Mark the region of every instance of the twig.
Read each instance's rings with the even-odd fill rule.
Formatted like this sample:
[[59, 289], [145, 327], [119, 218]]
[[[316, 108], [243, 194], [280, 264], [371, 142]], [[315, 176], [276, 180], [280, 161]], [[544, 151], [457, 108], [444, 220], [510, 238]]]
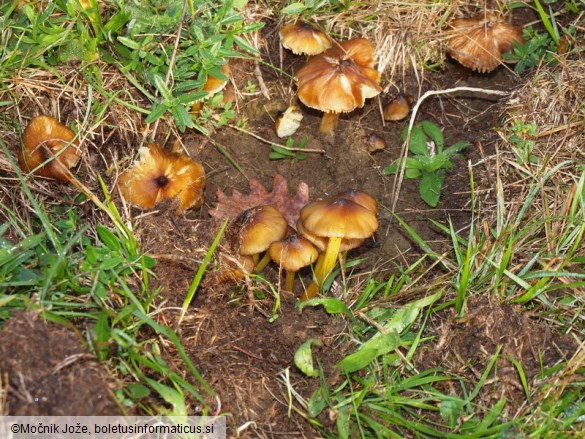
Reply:
[[446, 94], [462, 91], [476, 92], [480, 93], [500, 95], [502, 96], [509, 94], [509, 92], [496, 90], [492, 90], [472, 87], [457, 87], [443, 90], [433, 90], [425, 92], [418, 100], [413, 108], [408, 127], [407, 136], [404, 143], [403, 143], [399, 159], [401, 162], [400, 172], [395, 175], [392, 191], [393, 189], [393, 197], [391, 206], [391, 210], [395, 212], [406, 167], [406, 160], [408, 153], [408, 145], [410, 141], [412, 129], [420, 106], [425, 99], [431, 96]]
[[312, 149], [302, 148], [288, 147], [284, 145], [273, 142], [258, 135], [250, 131], [235, 125], [229, 125], [229, 127], [237, 131], [239, 131], [249, 135], [264, 143], [271, 145], [274, 145], [289, 151], [295, 151], [316, 153], [325, 154], [327, 151], [320, 149]]

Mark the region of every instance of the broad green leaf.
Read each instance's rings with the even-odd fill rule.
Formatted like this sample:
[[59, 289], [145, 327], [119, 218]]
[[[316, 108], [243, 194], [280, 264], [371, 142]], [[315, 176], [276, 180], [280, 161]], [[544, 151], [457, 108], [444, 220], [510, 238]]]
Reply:
[[470, 142], [466, 141], [460, 141], [447, 148], [443, 151], [443, 154], [450, 156], [455, 154], [461, 151], [467, 147], [471, 145]]
[[185, 399], [183, 394], [178, 390], [174, 388], [161, 384], [154, 380], [144, 376], [144, 379], [163, 399], [165, 401], [172, 406], [172, 411], [166, 415], [173, 416], [188, 416], [188, 410], [185, 403]]
[[465, 404], [465, 401], [458, 399], [453, 398], [442, 401], [439, 406], [441, 418], [447, 421], [449, 426], [452, 428], [456, 426], [461, 414]]
[[152, 76], [154, 84], [156, 88], [161, 94], [164, 99], [169, 102], [173, 101], [173, 96], [164, 79], [160, 74], [154, 73]]
[[343, 314], [348, 317], [353, 317], [351, 312], [344, 302], [336, 298], [314, 298], [309, 300], [297, 302], [298, 306], [301, 310], [306, 306], [314, 306], [323, 305], [326, 311], [330, 314]]
[[166, 113], [169, 109], [167, 105], [160, 103], [156, 104], [153, 104], [152, 109], [149, 115], [145, 118], [145, 123], [152, 123], [157, 120]]
[[430, 162], [425, 168], [426, 173], [433, 173], [439, 170], [444, 169], [449, 169], [453, 167], [453, 163], [450, 157], [443, 153], [438, 154], [433, 157]]
[[281, 13], [285, 15], [296, 15], [300, 14], [306, 10], [307, 8], [305, 4], [300, 2], [290, 4], [281, 10]]
[[138, 50], [141, 48], [140, 43], [136, 42], [130, 38], [119, 36], [118, 35], [117, 40], [125, 46], [131, 49]]
[[405, 172], [405, 178], [410, 179], [417, 179], [421, 177], [421, 171], [417, 169], [406, 169]]
[[328, 404], [329, 395], [327, 385], [323, 384], [316, 389], [311, 396], [308, 402], [307, 409], [309, 416], [313, 417], [313, 418], [318, 416]]
[[427, 136], [434, 142], [437, 149], [440, 153], [443, 149], [444, 143], [444, 139], [443, 134], [441, 130], [437, 125], [430, 121], [426, 120], [420, 123], [420, 125], [424, 131]]
[[380, 333], [370, 339], [365, 343], [355, 352], [347, 356], [338, 363], [336, 364], [346, 373], [350, 373], [364, 368], [380, 355], [385, 354], [397, 348], [401, 343], [399, 332], [391, 331], [384, 334]]
[[295, 365], [305, 374], [310, 377], [314, 377], [319, 375], [319, 371], [316, 369], [314, 367], [311, 348], [313, 345], [317, 346], [321, 346], [321, 342], [317, 339], [313, 338], [308, 340], [299, 347], [295, 353], [294, 358]]
[[436, 172], [432, 173], [424, 173], [420, 181], [419, 190], [421, 197], [429, 206], [433, 207], [437, 207], [440, 197], [440, 193], [441, 189], [444, 179], [444, 174], [440, 172]]
[[428, 157], [429, 153], [426, 141], [427, 140], [424, 131], [418, 126], [414, 126], [412, 130], [409, 144], [408, 148], [413, 154]]
[[121, 246], [119, 241], [117, 237], [108, 229], [101, 225], [97, 225], [96, 229], [101, 241], [105, 246], [111, 250], [116, 252], [120, 251]]
[[150, 391], [147, 387], [142, 384], [138, 383], [130, 383], [125, 387], [131, 399], [135, 400], [135, 401], [146, 397], [150, 395]]

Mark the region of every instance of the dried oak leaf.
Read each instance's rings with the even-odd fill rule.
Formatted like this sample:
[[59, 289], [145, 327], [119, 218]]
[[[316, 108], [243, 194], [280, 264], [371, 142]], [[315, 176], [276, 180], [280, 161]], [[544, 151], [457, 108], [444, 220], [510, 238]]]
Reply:
[[256, 179], [249, 180], [250, 194], [244, 194], [234, 189], [231, 196], [226, 195], [222, 190], [218, 188], [216, 194], [217, 198], [217, 202], [215, 206], [209, 210], [209, 214], [213, 217], [220, 220], [227, 219], [233, 220], [242, 212], [250, 208], [260, 205], [269, 205], [277, 209], [283, 216], [291, 227], [296, 228], [296, 223], [299, 217], [300, 209], [308, 203], [309, 197], [309, 188], [306, 183], [300, 182], [293, 196], [289, 193], [287, 180], [281, 175], [277, 174], [274, 179], [271, 193]]

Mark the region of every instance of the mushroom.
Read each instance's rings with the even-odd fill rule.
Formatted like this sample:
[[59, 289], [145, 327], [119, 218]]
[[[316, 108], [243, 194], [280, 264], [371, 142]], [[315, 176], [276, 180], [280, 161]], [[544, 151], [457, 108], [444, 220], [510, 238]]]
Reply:
[[379, 94], [382, 90], [379, 84], [380, 78], [380, 73], [374, 69], [374, 50], [372, 45], [367, 39], [358, 38], [339, 43], [321, 54], [313, 57], [297, 72], [296, 77], [298, 84], [298, 95], [300, 100], [309, 107], [325, 112], [320, 127], [321, 133], [331, 133], [337, 126], [339, 113], [352, 111], [363, 106], [366, 98], [371, 98]]
[[221, 91], [226, 90], [224, 98], [224, 102], [233, 102], [235, 97], [231, 88], [229, 78], [231, 71], [227, 62], [226, 64], [221, 65], [220, 70], [220, 74], [228, 78], [228, 79], [224, 79], [210, 75], [207, 76], [207, 79], [201, 91], [207, 92], [207, 96], [196, 101], [191, 108], [191, 113], [196, 114], [200, 111], [203, 105], [203, 100], [220, 92]]
[[75, 166], [79, 160], [81, 152], [78, 139], [73, 131], [51, 116], [35, 116], [29, 123], [25, 129], [22, 137], [24, 148], [19, 152], [18, 159], [21, 169], [26, 172], [32, 171], [35, 175], [62, 181], [72, 182], [72, 176], [69, 169]]
[[366, 192], [355, 189], [349, 189], [334, 196], [335, 197], [340, 198], [347, 199], [356, 203], [368, 209], [377, 215], [378, 211], [378, 203], [375, 198]]
[[134, 205], [147, 209], [151, 209], [164, 200], [172, 200], [177, 204], [176, 214], [191, 208], [200, 208], [204, 201], [203, 190], [205, 183], [205, 173], [201, 164], [183, 155], [166, 150], [156, 143], [152, 143], [139, 149], [140, 158], [132, 167], [121, 174], [118, 183], [121, 193], [125, 200]]
[[280, 138], [292, 136], [298, 129], [304, 116], [296, 105], [291, 105], [280, 115], [276, 118], [275, 125], [275, 131], [278, 137]]
[[408, 95], [408, 96], [401, 94], [395, 98], [383, 107], [382, 111], [384, 120], [389, 121], [398, 121], [402, 120], [406, 118], [410, 112], [412, 104], [414, 100], [412, 96]]
[[371, 236], [378, 228], [378, 222], [375, 212], [347, 198], [336, 196], [318, 200], [307, 205], [300, 211], [300, 219], [303, 229], [316, 236], [328, 238], [327, 246], [324, 252], [320, 255], [315, 272], [316, 281], [311, 284], [305, 293], [304, 298], [314, 297], [318, 292], [328, 274], [332, 271], [338, 256], [343, 239], [365, 239]]
[[524, 43], [521, 33], [521, 29], [506, 22], [493, 12], [486, 12], [482, 15], [472, 18], [453, 19], [450, 24], [450, 37], [447, 43], [447, 51], [453, 58], [466, 67], [482, 73], [490, 72], [499, 66], [502, 61], [502, 54], [512, 51], [513, 42]]
[[267, 205], [261, 205], [246, 210], [239, 215], [233, 222], [231, 227], [236, 231], [238, 238], [237, 250], [239, 255], [244, 256], [250, 256], [253, 258], [255, 267], [254, 271], [261, 271], [269, 261], [270, 255], [267, 256], [260, 261], [259, 255], [269, 249], [270, 244], [284, 238], [288, 229], [288, 224], [278, 210], [271, 206]]
[[283, 47], [291, 50], [294, 54], [317, 55], [330, 48], [332, 44], [330, 38], [323, 32], [302, 21], [298, 21], [294, 23], [287, 24], [280, 29], [279, 33]]
[[285, 290], [289, 291], [293, 291], [294, 279], [297, 271], [304, 267], [309, 265], [317, 260], [318, 256], [318, 252], [311, 242], [298, 234], [292, 234], [281, 240], [272, 243], [269, 248], [269, 252], [271, 259], [281, 266], [286, 271], [285, 284]]

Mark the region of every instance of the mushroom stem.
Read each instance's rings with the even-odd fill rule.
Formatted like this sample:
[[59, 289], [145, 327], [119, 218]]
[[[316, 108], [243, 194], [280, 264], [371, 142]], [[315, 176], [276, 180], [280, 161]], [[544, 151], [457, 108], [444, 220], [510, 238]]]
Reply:
[[255, 255], [256, 259], [255, 260], [257, 263], [253, 271], [254, 273], [258, 273], [262, 271], [268, 264], [271, 260], [270, 253], [266, 252], [262, 259], [260, 259], [258, 263], [257, 261], [259, 256]]
[[322, 286], [325, 279], [333, 269], [337, 260], [341, 243], [342, 241], [342, 237], [330, 237], [327, 247], [324, 253], [322, 265], [316, 273], [316, 277], [320, 287]]
[[288, 291], [292, 292], [293, 290], [294, 282], [296, 274], [296, 271], [286, 271], [285, 284], [285, 290]]
[[320, 126], [320, 132], [324, 134], [329, 134], [333, 132], [337, 128], [339, 117], [339, 113], [327, 112], [323, 115]]
[[336, 262], [342, 240], [342, 237], [330, 237], [326, 250], [320, 255], [317, 261], [315, 271], [315, 281], [311, 283], [305, 292], [301, 297], [301, 300], [307, 300], [314, 297], [318, 294], [320, 288], [323, 284], [326, 278], [334, 267]]

